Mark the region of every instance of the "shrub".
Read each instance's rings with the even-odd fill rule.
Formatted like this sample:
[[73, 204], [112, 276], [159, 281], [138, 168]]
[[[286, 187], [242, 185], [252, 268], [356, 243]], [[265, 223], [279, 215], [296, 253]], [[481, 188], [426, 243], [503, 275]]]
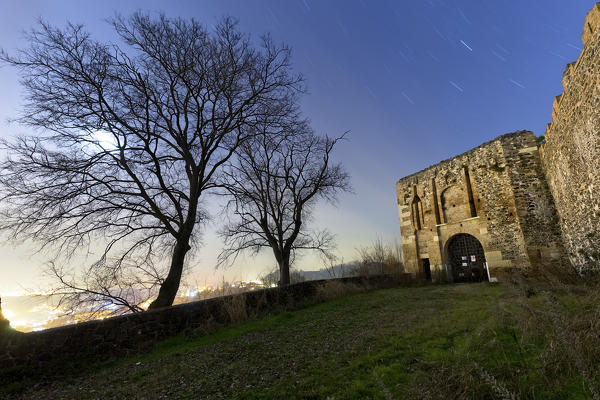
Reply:
[[354, 271], [357, 276], [365, 276], [381, 274], [387, 274], [398, 275], [404, 273], [404, 266], [402, 260], [402, 254], [400, 245], [397, 241], [392, 245], [385, 245], [379, 237], [369, 246], [362, 247], [357, 250], [359, 255], [359, 265]]
[[[579, 381], [591, 398], [600, 400], [600, 366], [597, 361], [600, 357], [600, 308], [600, 280], [583, 280], [569, 268], [560, 269], [547, 266], [540, 267], [513, 273], [511, 283], [520, 304], [526, 310], [525, 317], [517, 318], [514, 322], [524, 336], [518, 339], [523, 348], [538, 346], [543, 343], [536, 366], [526, 366], [525, 374], [542, 374], [550, 381], [566, 376]], [[503, 310], [506, 318], [514, 318], [513, 314]]]
[[318, 301], [326, 301], [342, 297], [348, 294], [354, 293], [366, 290], [355, 284], [338, 280], [327, 280], [322, 284], [318, 285], [316, 289], [316, 296], [315, 296]]
[[246, 302], [246, 296], [243, 294], [237, 294], [223, 299], [223, 307], [228, 316], [230, 322], [234, 323], [247, 321], [249, 317], [249, 314]]

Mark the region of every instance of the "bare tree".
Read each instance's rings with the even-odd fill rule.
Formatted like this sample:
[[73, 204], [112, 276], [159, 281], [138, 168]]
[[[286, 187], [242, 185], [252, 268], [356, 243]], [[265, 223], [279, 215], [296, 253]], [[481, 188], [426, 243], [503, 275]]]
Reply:
[[[324, 270], [328, 273], [329, 279], [344, 278], [344, 266], [345, 266], [343, 258], [339, 259], [336, 257], [327, 257], [323, 259], [324, 267], [320, 270]], [[340, 271], [336, 271], [337, 268]]]
[[[31, 239], [63, 256], [70, 256], [98, 240], [105, 240], [99, 266], [114, 260], [111, 269], [116, 272], [126, 260], [139, 260], [140, 265], [151, 259], [171, 255], [166, 275], [156, 276], [160, 289], [150, 309], [171, 305], [178, 290], [186, 256], [197, 238], [197, 225], [207, 217], [201, 205], [202, 195], [214, 187], [216, 175], [238, 147], [255, 134], [257, 124], [268, 115], [286, 115], [295, 110], [298, 90], [302, 90], [302, 78], [291, 72], [289, 48], [276, 44], [266, 35], [257, 46], [238, 30], [234, 20], [226, 17], [211, 32], [194, 20], [155, 18], [138, 12], [129, 18], [116, 17], [110, 21], [121, 42], [116, 44], [96, 41], [79, 25], [70, 24], [63, 30], [43, 22], [27, 36], [31, 46], [13, 55], [1, 51], [0, 60], [19, 69], [26, 96], [25, 108], [17, 121], [36, 129], [40, 135], [21, 137], [3, 143], [8, 156], [0, 165], [0, 197], [3, 206], [1, 227], [17, 239]], [[98, 295], [111, 296], [111, 288]], [[84, 285], [71, 288], [85, 290]]]
[[382, 274], [399, 274], [404, 272], [404, 268], [402, 258], [401, 246], [397, 241], [392, 244], [385, 244], [380, 237], [374, 240], [370, 246], [364, 246], [357, 249], [359, 260], [359, 264], [356, 271], [359, 275]]
[[[259, 279], [265, 287], [271, 287], [280, 283], [280, 271], [279, 266], [275, 266], [270, 272], [266, 273], [259, 277]], [[291, 267], [289, 275], [290, 275], [290, 284], [300, 283], [306, 281], [303, 271]]]
[[290, 266], [297, 250], [316, 250], [328, 256], [334, 240], [327, 231], [317, 232], [308, 230], [306, 223], [317, 200], [335, 201], [338, 192], [350, 190], [349, 176], [341, 165], [332, 163], [330, 156], [335, 146], [344, 136], [332, 139], [315, 135], [308, 123], [295, 118], [276, 121], [271, 120], [262, 126], [260, 135], [240, 146], [237, 163], [231, 164], [224, 174], [226, 178], [225, 188], [231, 199], [227, 206], [230, 218], [221, 233], [225, 240], [225, 247], [219, 257], [221, 263], [230, 262], [242, 251], [247, 250], [256, 253], [265, 248], [270, 248], [273, 252], [279, 268], [280, 285], [288, 285], [290, 281]]

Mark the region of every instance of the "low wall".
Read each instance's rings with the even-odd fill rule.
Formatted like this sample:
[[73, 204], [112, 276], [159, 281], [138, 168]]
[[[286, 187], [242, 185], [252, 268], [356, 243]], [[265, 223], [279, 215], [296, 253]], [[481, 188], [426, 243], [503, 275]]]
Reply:
[[[28, 374], [51, 373], [51, 367], [57, 365], [74, 368], [80, 365], [89, 364], [89, 360], [101, 361], [151, 348], [157, 341], [188, 330], [193, 331], [216, 325], [226, 325], [237, 319], [232, 313], [235, 305], [245, 305], [245, 309], [255, 315], [262, 315], [279, 310], [297, 308], [315, 301], [318, 293], [318, 288], [331, 280], [300, 282], [283, 288], [272, 288], [248, 292], [233, 296], [228, 296], [188, 303], [151, 311], [70, 325], [37, 332], [23, 333], [16, 332], [0, 335], [0, 384]], [[339, 283], [353, 284], [366, 288], [384, 288], [413, 283], [417, 280], [410, 273], [397, 276], [384, 276], [358, 277], [336, 279]]]

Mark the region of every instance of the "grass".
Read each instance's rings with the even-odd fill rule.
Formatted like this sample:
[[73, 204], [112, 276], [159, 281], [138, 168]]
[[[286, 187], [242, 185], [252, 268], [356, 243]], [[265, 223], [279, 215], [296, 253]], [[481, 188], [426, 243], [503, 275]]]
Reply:
[[[389, 289], [353, 294], [303, 309], [234, 325], [200, 336], [179, 335], [160, 343], [148, 354], [119, 360], [108, 365], [98, 365], [71, 377], [43, 382], [25, 382], [31, 387], [20, 393], [4, 393], [17, 398], [90, 399], [128, 398], [277, 399], [348, 399], [459, 398], [504, 399], [519, 398], [542, 399], [595, 398], [595, 387], [600, 385], [595, 364], [597, 352], [598, 331], [588, 337], [586, 325], [576, 332], [574, 326], [582, 315], [591, 315], [598, 307], [583, 289], [524, 289], [522, 285], [463, 284]], [[566, 341], [571, 341], [570, 348], [565, 349]]]

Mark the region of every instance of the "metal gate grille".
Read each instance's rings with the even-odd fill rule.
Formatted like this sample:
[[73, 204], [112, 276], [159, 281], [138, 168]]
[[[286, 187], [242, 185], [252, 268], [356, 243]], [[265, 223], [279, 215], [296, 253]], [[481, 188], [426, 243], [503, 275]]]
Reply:
[[452, 267], [453, 277], [455, 282], [462, 282], [487, 280], [487, 274], [485, 270], [485, 257], [483, 248], [480, 242], [474, 236], [467, 234], [458, 234], [451, 238], [448, 247], [448, 253]]

